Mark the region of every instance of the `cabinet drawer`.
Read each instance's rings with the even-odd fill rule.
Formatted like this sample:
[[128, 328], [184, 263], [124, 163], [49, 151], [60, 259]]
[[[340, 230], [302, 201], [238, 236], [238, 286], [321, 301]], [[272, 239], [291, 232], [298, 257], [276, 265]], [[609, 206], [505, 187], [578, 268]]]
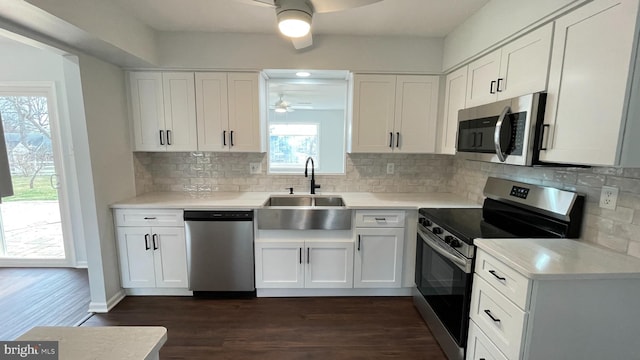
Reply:
[[529, 293], [531, 286], [531, 280], [506, 265], [497, 259], [483, 251], [478, 249], [475, 268], [475, 273], [485, 280], [506, 297], [524, 310], [528, 310]]
[[144, 210], [116, 209], [114, 213], [116, 226], [161, 226], [184, 227], [183, 210], [166, 210], [154, 209]]
[[371, 211], [356, 211], [356, 227], [405, 227], [405, 211], [395, 211], [373, 210]]
[[527, 314], [495, 289], [488, 283], [476, 274], [474, 278], [471, 302], [470, 317], [496, 346], [510, 359], [518, 359], [522, 342], [525, 323]]
[[509, 360], [500, 351], [479, 328], [473, 321], [469, 321], [469, 328], [466, 360]]

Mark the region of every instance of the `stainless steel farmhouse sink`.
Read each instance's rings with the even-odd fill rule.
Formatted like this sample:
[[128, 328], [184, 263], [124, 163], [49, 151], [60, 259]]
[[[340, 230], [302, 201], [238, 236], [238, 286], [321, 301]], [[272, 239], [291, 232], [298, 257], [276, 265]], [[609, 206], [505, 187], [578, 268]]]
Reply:
[[351, 229], [352, 210], [346, 209], [342, 198], [338, 196], [272, 196], [264, 203], [263, 208], [257, 209], [257, 215], [258, 229], [267, 230], [347, 230]]

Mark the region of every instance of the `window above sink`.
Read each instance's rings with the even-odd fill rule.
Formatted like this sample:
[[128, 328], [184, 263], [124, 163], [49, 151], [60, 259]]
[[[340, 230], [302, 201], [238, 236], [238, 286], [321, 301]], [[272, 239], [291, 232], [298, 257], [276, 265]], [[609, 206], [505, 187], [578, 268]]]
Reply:
[[315, 174], [344, 174], [346, 141], [348, 88], [349, 71], [317, 70], [305, 70], [311, 75], [303, 78], [295, 75], [301, 70], [264, 70], [267, 76], [268, 98], [268, 126], [269, 136], [268, 171], [272, 174], [299, 174], [303, 173], [306, 158], [313, 157], [315, 165]]

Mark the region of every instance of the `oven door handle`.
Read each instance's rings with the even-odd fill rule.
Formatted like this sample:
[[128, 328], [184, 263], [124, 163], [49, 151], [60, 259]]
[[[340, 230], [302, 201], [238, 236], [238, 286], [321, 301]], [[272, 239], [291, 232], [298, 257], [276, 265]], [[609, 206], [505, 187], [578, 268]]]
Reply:
[[459, 268], [466, 273], [472, 273], [471, 265], [471, 261], [460, 258], [450, 253], [445, 250], [438, 244], [427, 235], [420, 231], [418, 233], [422, 239], [424, 243], [428, 245], [431, 249], [452, 262]]

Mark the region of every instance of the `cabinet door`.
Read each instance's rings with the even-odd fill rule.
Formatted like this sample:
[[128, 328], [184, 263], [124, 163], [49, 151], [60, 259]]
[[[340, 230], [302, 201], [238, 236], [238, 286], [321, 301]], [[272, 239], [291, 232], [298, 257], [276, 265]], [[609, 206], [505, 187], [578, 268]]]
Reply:
[[357, 228], [356, 248], [354, 266], [354, 287], [359, 288], [401, 288], [402, 259], [404, 248], [404, 228]]
[[466, 66], [447, 75], [446, 81], [443, 122], [441, 126], [441, 133], [439, 153], [452, 155], [456, 153], [458, 124], [458, 111], [465, 108], [466, 98], [467, 74], [468, 67]]
[[228, 73], [228, 106], [229, 128], [228, 141], [231, 151], [244, 152], [258, 152], [262, 151], [262, 131], [263, 131], [259, 107], [260, 103], [260, 74], [256, 73]]
[[[162, 75], [158, 72], [129, 72], [130, 98], [130, 103], [132, 115], [132, 123], [134, 139], [134, 151], [165, 151], [167, 145], [161, 145], [160, 131], [165, 131], [165, 120], [162, 81]], [[163, 139], [162, 143], [167, 144]]]
[[195, 73], [196, 99], [196, 105], [198, 136], [198, 151], [219, 151], [228, 150], [229, 146], [228, 139], [228, 118], [227, 73]]
[[354, 80], [354, 88], [352, 142], [352, 153], [385, 153], [392, 152], [395, 146], [394, 122], [395, 112], [396, 75], [355, 75]]
[[436, 147], [437, 115], [439, 84], [439, 76], [397, 76], [394, 133], [395, 151], [405, 153], [434, 153]]
[[546, 90], [549, 67], [549, 61], [551, 49], [551, 42], [553, 31], [553, 24], [549, 24], [506, 45], [502, 49], [500, 65], [500, 73], [496, 87], [498, 96], [498, 100], [511, 98], [527, 94]]
[[123, 288], [153, 288], [156, 286], [154, 269], [154, 253], [152, 245], [151, 233], [151, 228], [147, 227], [117, 227], [117, 240], [120, 263], [122, 284]]
[[255, 242], [255, 249], [256, 288], [300, 288], [304, 287], [304, 241], [293, 241], [291, 242]]
[[189, 72], [168, 72], [162, 74], [163, 84], [165, 123], [165, 139], [167, 146], [167, 151], [197, 151], [197, 131], [195, 101], [195, 95], [194, 74]]
[[471, 107], [493, 102], [497, 99], [496, 87], [500, 68], [501, 51], [497, 50], [473, 62], [468, 65], [467, 92], [466, 107]]
[[152, 229], [152, 247], [154, 250], [154, 259], [156, 286], [160, 288], [188, 288], [188, 276], [187, 263], [186, 244], [184, 228], [157, 227]]
[[630, 62], [634, 41], [638, 0], [604, 0], [589, 3], [556, 21], [556, 34], [553, 43], [545, 121], [550, 126], [545, 137], [547, 150], [540, 153], [540, 161], [610, 166], [617, 164], [618, 144], [621, 135]]
[[306, 242], [306, 251], [305, 288], [353, 288], [353, 251], [354, 243], [351, 241], [327, 241], [324, 240], [316, 242]]

